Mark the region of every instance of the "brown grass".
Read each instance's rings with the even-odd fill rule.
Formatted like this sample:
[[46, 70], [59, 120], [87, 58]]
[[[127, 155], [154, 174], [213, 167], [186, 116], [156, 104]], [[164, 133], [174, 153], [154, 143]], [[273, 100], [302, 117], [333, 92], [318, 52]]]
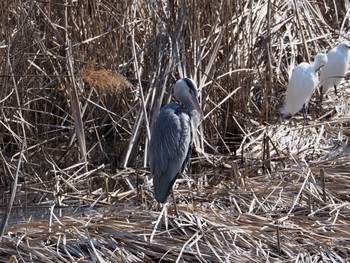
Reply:
[[[348, 6], [340, 1], [138, 1], [16, 1], [7, 1], [0, 13], [0, 172], [1, 212], [11, 208], [11, 196], [15, 198], [1, 241], [0, 261], [37, 262], [89, 261], [132, 262], [190, 262], [252, 262], [271, 261], [296, 262], [341, 261], [349, 258], [349, 172], [348, 142], [349, 128], [349, 91], [345, 82], [338, 97], [331, 94], [321, 106], [313, 97], [310, 109], [311, 120], [306, 126], [298, 114], [291, 122], [280, 123], [279, 113], [289, 75], [296, 64], [302, 61], [312, 61], [317, 52], [326, 52], [349, 33]], [[160, 108], [171, 99], [170, 84], [181, 76], [191, 76], [200, 86], [200, 97], [206, 117], [199, 130], [199, 144], [188, 173], [177, 181], [175, 193], [179, 204], [180, 218], [173, 217], [172, 206], [159, 212], [153, 198], [152, 185], [147, 169], [147, 147], [150, 129]]]

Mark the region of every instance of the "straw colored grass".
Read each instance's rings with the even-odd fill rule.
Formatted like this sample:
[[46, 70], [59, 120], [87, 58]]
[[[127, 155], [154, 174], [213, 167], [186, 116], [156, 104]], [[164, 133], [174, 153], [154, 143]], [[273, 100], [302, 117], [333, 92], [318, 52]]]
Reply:
[[[339, 96], [329, 92], [323, 103], [319, 103], [317, 94], [312, 98], [308, 124], [298, 114], [289, 121], [281, 122], [280, 113], [289, 76], [297, 63], [313, 60], [315, 54], [328, 51], [349, 34], [349, 5], [340, 1], [174, 1], [17, 1], [8, 1], [0, 13], [0, 191], [1, 237], [0, 262], [276, 262], [345, 262], [350, 258], [349, 239], [349, 128], [350, 90], [347, 80], [339, 87]], [[198, 140], [188, 170], [175, 184], [175, 196], [181, 214], [175, 218], [172, 204], [159, 208], [154, 199], [147, 155], [150, 130], [161, 107], [171, 100], [171, 84], [182, 76], [190, 76], [197, 82], [205, 118], [198, 131]]]

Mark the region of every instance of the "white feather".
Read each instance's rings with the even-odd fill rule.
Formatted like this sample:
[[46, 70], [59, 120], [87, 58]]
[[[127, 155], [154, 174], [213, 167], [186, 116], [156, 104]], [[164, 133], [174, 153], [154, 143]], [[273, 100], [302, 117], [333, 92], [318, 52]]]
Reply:
[[288, 84], [284, 106], [281, 112], [284, 117], [292, 116], [302, 109], [303, 105], [307, 106], [312, 95], [315, 89], [318, 82], [318, 77], [317, 72], [327, 61], [327, 55], [320, 53], [315, 57], [315, 61], [311, 64], [304, 62], [300, 64], [293, 70], [292, 75], [290, 79]]
[[337, 87], [340, 83], [349, 67], [349, 60], [350, 43], [346, 42], [339, 43], [337, 46], [327, 53], [327, 62], [322, 69], [320, 76], [320, 86], [322, 86], [322, 93], [326, 93], [329, 89], [333, 87]]

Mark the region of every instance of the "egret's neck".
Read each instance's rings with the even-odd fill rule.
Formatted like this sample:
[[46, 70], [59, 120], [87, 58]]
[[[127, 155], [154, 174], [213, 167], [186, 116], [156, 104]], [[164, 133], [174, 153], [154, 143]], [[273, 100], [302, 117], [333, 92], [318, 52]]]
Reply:
[[315, 64], [317, 63], [312, 63], [312, 67], [315, 73], [317, 73], [317, 71], [319, 71], [322, 66], [323, 65]]

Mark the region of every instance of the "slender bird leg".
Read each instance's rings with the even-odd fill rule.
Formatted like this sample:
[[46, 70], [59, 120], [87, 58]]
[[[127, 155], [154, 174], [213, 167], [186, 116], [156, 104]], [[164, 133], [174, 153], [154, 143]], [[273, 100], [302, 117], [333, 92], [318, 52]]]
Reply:
[[320, 89], [320, 103], [322, 103], [323, 99], [323, 86], [321, 86]]
[[302, 110], [304, 119], [304, 122], [306, 125], [307, 121], [307, 110], [305, 105], [304, 103]]
[[162, 207], [161, 208], [161, 203], [157, 203], [157, 208], [156, 209], [157, 211], [161, 211]]
[[338, 86], [334, 85], [335, 95], [337, 95], [337, 87]]
[[174, 209], [177, 217], [179, 217], [178, 210], [177, 209], [175, 197], [173, 189], [172, 188], [172, 193], [173, 201]]

